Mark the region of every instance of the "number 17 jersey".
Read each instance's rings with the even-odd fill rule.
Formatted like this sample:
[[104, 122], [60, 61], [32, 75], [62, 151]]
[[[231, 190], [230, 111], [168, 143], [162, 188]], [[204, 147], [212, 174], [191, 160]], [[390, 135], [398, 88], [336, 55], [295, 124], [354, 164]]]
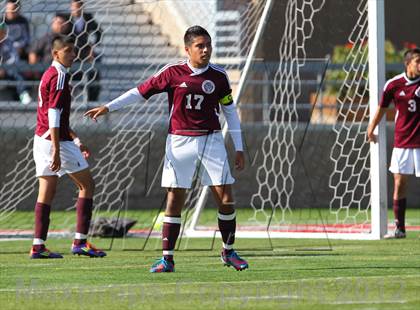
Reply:
[[233, 103], [230, 84], [226, 72], [221, 68], [210, 63], [206, 68], [197, 71], [192, 69], [186, 60], [175, 64], [168, 64], [153, 76], [137, 87], [139, 92], [146, 100], [152, 96], [159, 93], [167, 92], [168, 96], [169, 112], [169, 133], [177, 135], [192, 136], [206, 135], [221, 129], [219, 118], [220, 104], [229, 105]]

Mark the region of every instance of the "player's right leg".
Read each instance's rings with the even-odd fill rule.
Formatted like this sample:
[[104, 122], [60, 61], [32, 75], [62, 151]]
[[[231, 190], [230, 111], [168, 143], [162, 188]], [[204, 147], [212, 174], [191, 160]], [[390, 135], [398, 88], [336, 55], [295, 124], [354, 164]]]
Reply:
[[167, 188], [167, 202], [162, 230], [162, 244], [163, 256], [152, 265], [150, 272], [154, 273], [163, 272], [175, 272], [174, 251], [176, 242], [179, 235], [181, 224], [181, 214], [183, 206], [184, 206], [186, 189], [182, 188]]
[[181, 213], [185, 200], [185, 193], [187, 188], [191, 188], [193, 178], [196, 168], [196, 164], [198, 160], [198, 155], [196, 145], [197, 137], [186, 136], [169, 134], [166, 140], [165, 155], [165, 160], [162, 175], [162, 187], [167, 188], [167, 202], [162, 230], [162, 243], [163, 255], [161, 259], [157, 260], [150, 270], [150, 272], [173, 272], [175, 263], [173, 258], [175, 246], [180, 231], [181, 223]]
[[55, 194], [58, 176], [39, 176], [39, 188], [37, 200], [35, 207], [35, 223], [33, 244], [30, 253], [30, 258], [35, 259], [58, 258], [63, 258], [60, 254], [49, 251], [46, 247], [45, 244], [47, 238], [50, 219], [49, 217], [51, 208], [51, 204]]
[[394, 182], [393, 203], [393, 207], [395, 226], [395, 230], [385, 236], [386, 239], [399, 238], [405, 238], [406, 236], [405, 222], [406, 202], [406, 196], [408, 180], [408, 175], [398, 173], [394, 173]]
[[47, 140], [35, 135], [33, 147], [33, 153], [36, 169], [36, 176], [38, 177], [39, 185], [37, 201], [35, 207], [35, 219], [33, 244], [30, 253], [30, 258], [38, 259], [39, 258], [63, 258], [60, 254], [51, 252], [46, 248], [45, 243], [47, 238], [49, 225], [50, 221], [49, 217], [52, 203], [56, 190], [59, 174], [50, 170], [51, 156], [51, 141]]

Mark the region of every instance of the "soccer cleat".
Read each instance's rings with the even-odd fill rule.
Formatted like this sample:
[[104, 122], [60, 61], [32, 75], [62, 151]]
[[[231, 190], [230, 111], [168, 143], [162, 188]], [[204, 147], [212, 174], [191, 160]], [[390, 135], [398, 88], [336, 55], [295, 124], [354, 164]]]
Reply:
[[246, 260], [242, 259], [234, 250], [227, 251], [229, 252], [222, 251], [221, 255], [221, 259], [225, 266], [231, 267], [230, 266], [234, 267], [237, 271], [240, 271], [248, 268], [249, 266]]
[[175, 262], [166, 260], [165, 259], [163, 256], [162, 258], [158, 259], [152, 266], [150, 270], [151, 273], [172, 272], [176, 271], [175, 270]]
[[398, 228], [396, 228], [393, 232], [389, 233], [384, 236], [385, 239], [397, 239], [406, 238], [406, 232]]
[[88, 242], [79, 245], [75, 245], [73, 242], [72, 246], [71, 251], [73, 255], [82, 255], [92, 257], [105, 257], [106, 253], [103, 251], [96, 248], [91, 244]]
[[33, 259], [50, 259], [63, 258], [63, 256], [58, 253], [56, 253], [52, 252], [45, 247], [38, 251], [34, 250], [33, 246], [30, 252], [30, 258]]

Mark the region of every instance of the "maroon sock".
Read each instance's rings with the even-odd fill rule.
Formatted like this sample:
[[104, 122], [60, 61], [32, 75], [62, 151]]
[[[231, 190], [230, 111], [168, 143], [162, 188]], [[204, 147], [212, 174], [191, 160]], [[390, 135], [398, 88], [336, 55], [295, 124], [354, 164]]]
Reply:
[[[218, 217], [218, 224], [222, 239], [225, 246], [227, 245], [228, 247], [233, 245], [235, 240], [236, 224], [236, 217], [235, 210], [233, 213], [227, 214], [223, 214], [219, 212]], [[229, 251], [230, 249], [225, 248], [225, 250]]]
[[181, 217], [169, 217], [165, 216], [162, 232], [162, 243], [163, 255], [166, 260], [173, 261], [173, 253], [178, 236], [180, 231], [181, 223]]
[[397, 200], [393, 200], [393, 208], [395, 221], [396, 227], [404, 232], [405, 232], [405, 220], [406, 202], [406, 198], [405, 198]]
[[[79, 197], [76, 204], [76, 211], [77, 217], [76, 232], [79, 233], [86, 235], [88, 234], [92, 215], [92, 211], [93, 201], [91, 198], [83, 198]], [[74, 244], [78, 245], [86, 242], [86, 239], [75, 239]]]
[[[34, 234], [34, 238], [41, 239], [45, 241], [46, 241], [49, 227], [50, 220], [49, 216], [51, 207], [49, 205], [37, 202], [35, 206], [35, 221]], [[42, 249], [46, 246], [42, 245], [34, 245], [33, 248], [38, 251]]]

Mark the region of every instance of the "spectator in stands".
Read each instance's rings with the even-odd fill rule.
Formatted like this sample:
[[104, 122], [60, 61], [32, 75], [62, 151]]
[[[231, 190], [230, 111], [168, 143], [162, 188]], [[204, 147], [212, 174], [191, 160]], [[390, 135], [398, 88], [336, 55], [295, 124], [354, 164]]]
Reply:
[[94, 52], [93, 47], [98, 45], [102, 37], [102, 31], [100, 27], [93, 17], [91, 13], [84, 12], [84, 2], [80, 0], [71, 0], [70, 16], [70, 20], [72, 25], [72, 33], [75, 35], [76, 39], [75, 45], [77, 50], [77, 56], [80, 60], [84, 60], [89, 58], [94, 57]]
[[[100, 88], [99, 82], [100, 78], [99, 71], [94, 66], [95, 62], [99, 62], [99, 58], [95, 54], [94, 47], [98, 45], [102, 37], [102, 30], [91, 14], [84, 11], [84, 2], [80, 0], [71, 0], [70, 15], [70, 19], [72, 30], [72, 34], [76, 36], [75, 43], [77, 57], [76, 61], [93, 64], [92, 66], [88, 71], [86, 78], [90, 84], [87, 89], [88, 101], [97, 101], [99, 96]], [[73, 77], [74, 80], [82, 80], [84, 69]]]
[[29, 22], [25, 17], [20, 14], [20, 7], [19, 0], [7, 0], [5, 16], [5, 22], [8, 27], [8, 38], [12, 41], [13, 45], [17, 52], [21, 60], [27, 60], [28, 54], [28, 50], [30, 43], [30, 35]]
[[65, 15], [57, 14], [53, 19], [51, 25], [51, 30], [39, 39], [33, 42], [30, 49], [28, 60], [30, 64], [44, 63], [49, 65], [52, 61], [51, 48], [52, 41], [55, 36], [60, 35], [65, 35], [69, 34], [70, 30], [70, 25]]
[[19, 57], [13, 45], [12, 41], [8, 38], [7, 33], [8, 35], [7, 27], [5, 23], [0, 23], [0, 65], [6, 65], [5, 67], [1, 66], [0, 69], [0, 79], [12, 80], [16, 82], [16, 91], [22, 104], [26, 105], [30, 103], [32, 99], [28, 91], [23, 82], [23, 78], [19, 72], [17, 65], [19, 61]]

